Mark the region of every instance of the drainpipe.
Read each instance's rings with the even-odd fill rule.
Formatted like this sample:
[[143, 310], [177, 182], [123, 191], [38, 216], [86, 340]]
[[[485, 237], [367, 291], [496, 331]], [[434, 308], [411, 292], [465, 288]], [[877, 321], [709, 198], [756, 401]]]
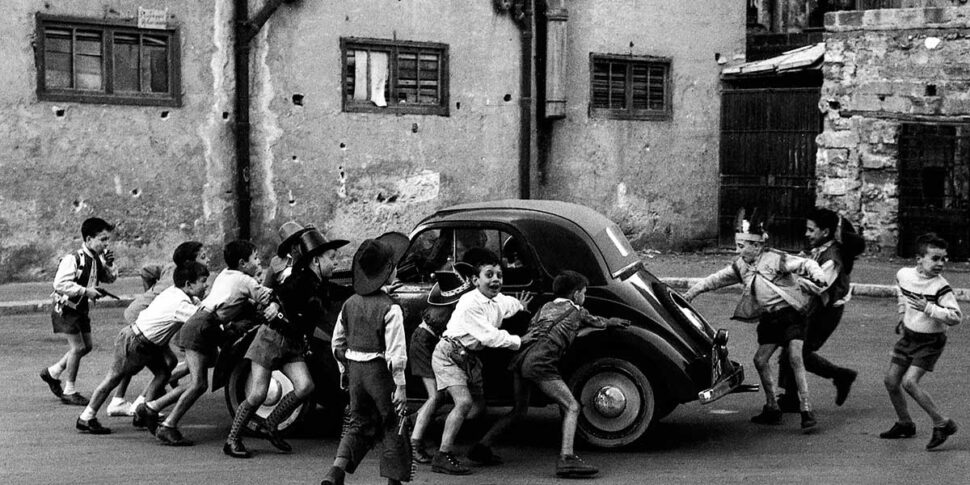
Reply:
[[249, 115], [250, 109], [250, 59], [251, 43], [262, 27], [280, 5], [293, 0], [268, 0], [253, 19], [249, 19], [248, 0], [234, 0], [234, 31], [235, 35], [234, 54], [235, 94], [235, 139], [236, 161], [235, 186], [235, 211], [237, 222], [237, 239], [251, 239], [251, 219], [252, 197], [250, 185], [251, 175], [251, 128]]
[[534, 32], [533, 27], [534, 0], [492, 0], [496, 10], [500, 12], [509, 12], [513, 20], [519, 28], [521, 36], [520, 45], [522, 64], [520, 75], [520, 116], [519, 139], [519, 197], [523, 199], [531, 198], [532, 133], [533, 125], [533, 99], [532, 95], [533, 69], [532, 61]]

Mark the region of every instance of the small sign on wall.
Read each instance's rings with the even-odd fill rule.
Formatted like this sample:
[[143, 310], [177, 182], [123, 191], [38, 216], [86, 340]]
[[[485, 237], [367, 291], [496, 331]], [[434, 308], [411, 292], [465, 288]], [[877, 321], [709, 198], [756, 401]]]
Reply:
[[167, 9], [147, 9], [139, 7], [138, 12], [138, 27], [145, 29], [167, 29]]

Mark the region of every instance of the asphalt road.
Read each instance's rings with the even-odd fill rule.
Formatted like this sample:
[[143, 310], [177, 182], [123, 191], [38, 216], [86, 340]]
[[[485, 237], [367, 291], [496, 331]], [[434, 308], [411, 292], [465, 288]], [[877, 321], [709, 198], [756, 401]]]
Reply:
[[[602, 469], [595, 483], [718, 484], [743, 483], [881, 484], [888, 483], [967, 483], [970, 475], [970, 413], [967, 408], [966, 369], [970, 367], [967, 328], [958, 327], [951, 331], [948, 346], [935, 372], [925, 380], [925, 386], [945, 411], [964, 427], [937, 452], [923, 450], [931, 429], [927, 417], [914, 404], [911, 408], [919, 429], [915, 439], [888, 441], [878, 439], [877, 434], [890, 426], [895, 418], [881, 381], [893, 342], [894, 304], [893, 300], [856, 298], [823, 354], [861, 371], [847, 404], [836, 408], [832, 384], [813, 376], [809, 385], [820, 423], [817, 433], [801, 434], [797, 415], [787, 415], [783, 426], [767, 427], [750, 424], [747, 419], [761, 408], [762, 394], [734, 394], [705, 407], [695, 403], [683, 405], [653, 429], [648, 440], [629, 449], [605, 451], [579, 448], [580, 456]], [[65, 343], [50, 333], [49, 315], [32, 314], [5, 317], [0, 323], [0, 384], [0, 483], [317, 483], [335, 455], [336, 439], [310, 437], [291, 440], [295, 453], [281, 456], [266, 442], [250, 437], [245, 443], [258, 454], [251, 460], [233, 460], [220, 452], [229, 424], [222, 393], [206, 394], [184, 420], [184, 433], [198, 444], [188, 449], [159, 446], [147, 432], [133, 429], [127, 419], [100, 416], [103, 423], [116, 431], [107, 437], [77, 434], [72, 426], [80, 408], [61, 405], [37, 376], [39, 370], [65, 351]], [[479, 468], [468, 478], [432, 474], [427, 466], [420, 466], [414, 483], [455, 484], [532, 484], [557, 483], [552, 473], [558, 444], [558, 412], [546, 407], [513, 432], [497, 449], [507, 464], [493, 468]], [[755, 347], [753, 326], [727, 321], [736, 295], [707, 293], [694, 302], [710, 321], [731, 331], [730, 349], [734, 358], [745, 363], [749, 383], [758, 382], [750, 361]], [[87, 396], [108, 367], [111, 347], [121, 319], [121, 309], [100, 309], [95, 311], [94, 350], [83, 361], [78, 386]], [[348, 483], [380, 483], [376, 455], [372, 453]], [[470, 425], [460, 443], [467, 446], [481, 431]]]

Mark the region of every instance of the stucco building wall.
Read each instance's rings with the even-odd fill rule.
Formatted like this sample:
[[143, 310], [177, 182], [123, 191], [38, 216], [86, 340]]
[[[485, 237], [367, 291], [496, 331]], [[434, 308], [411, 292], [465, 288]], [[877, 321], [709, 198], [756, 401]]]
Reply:
[[826, 15], [826, 51], [823, 69], [824, 79], [820, 108], [825, 114], [824, 131], [817, 139], [819, 148], [817, 156], [818, 204], [855, 216], [872, 251], [893, 255], [899, 243], [898, 138], [901, 123], [910, 122], [966, 122], [970, 109], [970, 7], [947, 7], [840, 12]]
[[[599, 210], [619, 223], [636, 247], [681, 248], [711, 243], [717, 238], [718, 165], [720, 105], [719, 74], [724, 62], [743, 61], [745, 42], [745, 5], [741, 2], [708, 2], [701, 6], [695, 3], [654, 0], [603, 2], [586, 0], [568, 2], [567, 118], [553, 122], [552, 146], [540, 197], [575, 201]], [[666, 57], [671, 59], [672, 119], [660, 121], [603, 119], [589, 116], [590, 88], [589, 53], [599, 53]]]

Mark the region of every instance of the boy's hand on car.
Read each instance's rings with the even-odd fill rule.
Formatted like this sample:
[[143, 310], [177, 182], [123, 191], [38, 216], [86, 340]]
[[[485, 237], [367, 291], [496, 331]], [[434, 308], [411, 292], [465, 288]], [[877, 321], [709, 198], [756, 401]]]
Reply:
[[263, 314], [264, 318], [268, 321], [274, 320], [280, 312], [280, 307], [276, 302], [272, 302], [264, 309]]
[[527, 310], [528, 306], [534, 298], [534, 294], [528, 291], [524, 291], [519, 293], [514, 297], [522, 304], [523, 309]]
[[614, 317], [607, 319], [607, 328], [626, 328], [630, 326], [632, 322], [626, 319]]
[[389, 294], [392, 293], [403, 286], [405, 284], [399, 280], [395, 280], [395, 281], [382, 287], [383, 291]]
[[691, 302], [697, 295], [698, 294], [694, 292], [689, 289], [683, 293], [682, 296], [687, 302]]

